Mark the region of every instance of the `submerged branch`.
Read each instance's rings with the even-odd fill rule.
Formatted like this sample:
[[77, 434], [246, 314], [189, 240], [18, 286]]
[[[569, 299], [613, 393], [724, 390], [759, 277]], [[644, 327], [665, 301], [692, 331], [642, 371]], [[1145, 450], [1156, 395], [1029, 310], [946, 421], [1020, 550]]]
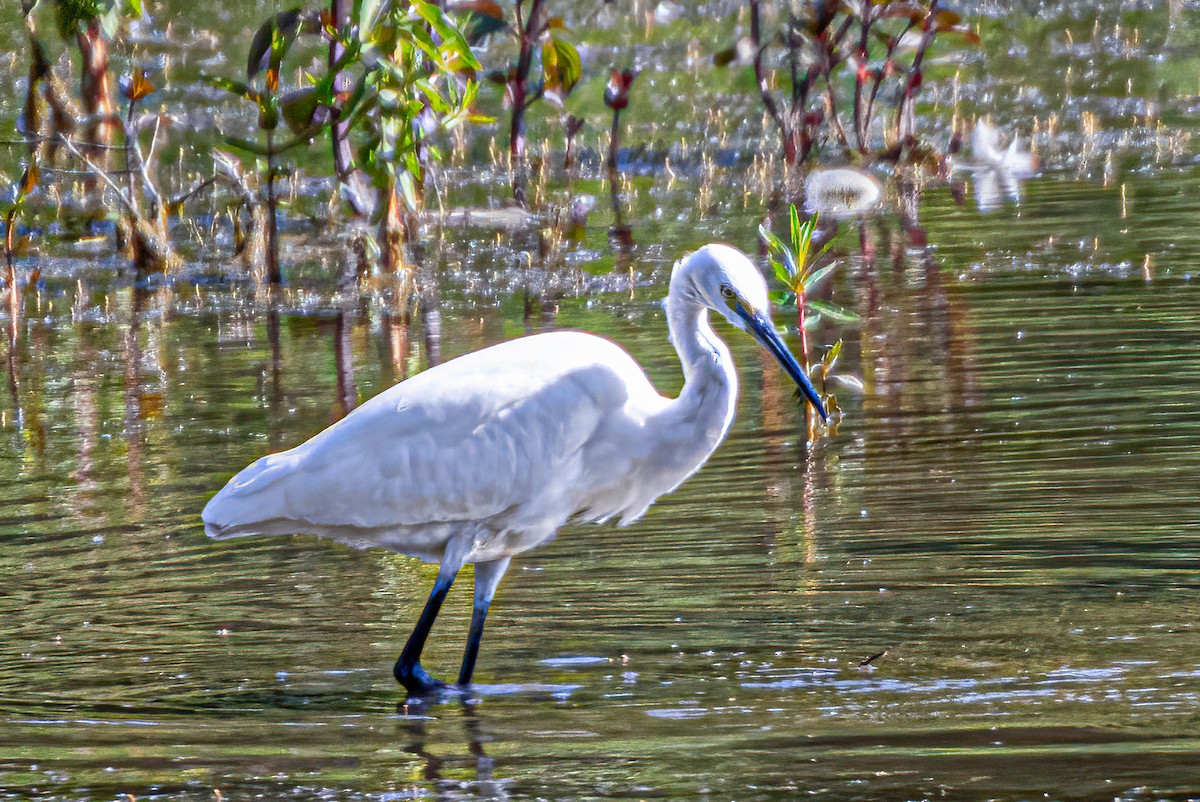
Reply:
[[64, 134], [59, 134], [55, 141], [61, 144], [73, 155], [89, 168], [91, 172], [105, 182], [108, 186], [117, 196], [126, 212], [135, 217], [139, 216], [139, 211], [131, 198], [127, 197], [125, 190], [114, 181], [109, 172], [96, 164], [78, 148], [71, 138]]

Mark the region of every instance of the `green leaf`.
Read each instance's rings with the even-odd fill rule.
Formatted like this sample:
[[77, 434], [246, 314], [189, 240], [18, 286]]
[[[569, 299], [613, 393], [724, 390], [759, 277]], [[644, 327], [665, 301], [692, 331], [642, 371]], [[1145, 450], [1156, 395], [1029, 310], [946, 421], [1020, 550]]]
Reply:
[[843, 347], [843, 341], [839, 339], [824, 355], [821, 360], [825, 376], [827, 376], [831, 374]]
[[214, 87], [253, 101], [257, 103], [259, 100], [259, 94], [245, 83], [217, 76], [201, 75], [201, 81]]
[[785, 264], [778, 259], [771, 257], [770, 262], [774, 275], [779, 281], [783, 283], [791, 289], [792, 282], [791, 277], [788, 273]]
[[775, 306], [782, 308], [794, 308], [796, 304], [796, 295], [789, 291], [780, 290], [770, 291], [770, 299]]
[[803, 230], [798, 210], [795, 204], [789, 204], [789, 221], [791, 244], [797, 256], [797, 261], [803, 264], [804, 260], [803, 256], [807, 250], [803, 235]]
[[353, 17], [357, 20], [359, 40], [364, 42], [372, 39], [384, 6], [384, 0], [356, 0]]
[[280, 111], [284, 121], [292, 132], [298, 135], [306, 133], [312, 135], [318, 109], [321, 105], [321, 98], [317, 87], [307, 87], [284, 94], [280, 100]]
[[402, 198], [407, 208], [413, 211], [418, 211], [414, 179], [410, 173], [406, 172], [400, 172], [397, 177], [397, 181]]
[[557, 90], [564, 95], [569, 93], [582, 77], [582, 66], [579, 54], [574, 45], [563, 39], [552, 37], [544, 43], [542, 56], [546, 90]]
[[786, 248], [775, 234], [763, 224], [760, 224], [758, 230], [760, 236], [774, 254]]
[[232, 136], [224, 136], [223, 139], [226, 144], [233, 148], [261, 156], [267, 155], [267, 149], [261, 144], [241, 138]]
[[450, 114], [453, 110], [453, 107], [443, 96], [436, 86], [428, 78], [422, 78], [414, 82], [414, 88], [420, 91], [433, 111], [440, 115]]
[[849, 310], [847, 310], [833, 303], [821, 300], [807, 300], [807, 306], [811, 309], [826, 317], [834, 322], [846, 324], [856, 323], [861, 321], [861, 316]]
[[467, 16], [461, 26], [464, 36], [471, 44], [478, 45], [495, 33], [507, 31], [509, 27], [506, 21], [501, 17], [497, 18], [483, 13], [473, 12]]
[[[269, 66], [273, 51], [279, 48], [285, 50], [295, 36], [301, 20], [301, 7], [295, 7], [276, 14], [263, 23], [256, 32], [251, 42], [247, 63], [247, 79], [252, 78]], [[288, 44], [276, 42], [279, 33]]]
[[443, 49], [458, 56], [468, 67], [476, 69], [480, 66], [471, 51], [469, 43], [463, 34], [449, 17], [438, 6], [420, 0], [413, 4], [419, 16], [429, 24], [443, 41]]
[[813, 272], [806, 276], [803, 282], [803, 288], [806, 293], [810, 292], [814, 289], [826, 278], [831, 274], [838, 265], [834, 263]]
[[438, 64], [443, 64], [444, 60], [443, 55], [434, 41], [429, 32], [420, 26], [411, 26], [404, 32], [412, 42], [416, 45], [433, 61]]
[[[785, 272], [786, 277], [780, 278], [794, 291], [800, 290], [799, 284], [801, 273], [795, 256], [790, 249], [784, 248], [780, 254]], [[777, 276], [780, 274], [777, 269]]]

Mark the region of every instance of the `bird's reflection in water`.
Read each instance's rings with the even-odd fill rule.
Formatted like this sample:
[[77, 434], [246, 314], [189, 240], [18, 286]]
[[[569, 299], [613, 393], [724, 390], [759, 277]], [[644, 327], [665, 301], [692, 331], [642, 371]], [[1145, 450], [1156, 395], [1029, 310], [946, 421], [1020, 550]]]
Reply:
[[[424, 704], [404, 702], [399, 705], [400, 727], [407, 736], [403, 750], [422, 761], [422, 776], [427, 786], [423, 791], [432, 793], [436, 799], [509, 800], [508, 780], [493, 778], [494, 761], [483, 748], [491, 739], [475, 704], [467, 699], [440, 706], [447, 714], [434, 718]], [[458, 742], [447, 737], [454, 731], [455, 707], [459, 712], [457, 717], [462, 723], [461, 731], [468, 755], [460, 757], [453, 753], [458, 750], [448, 744]], [[447, 753], [439, 755], [431, 744], [436, 741]]]

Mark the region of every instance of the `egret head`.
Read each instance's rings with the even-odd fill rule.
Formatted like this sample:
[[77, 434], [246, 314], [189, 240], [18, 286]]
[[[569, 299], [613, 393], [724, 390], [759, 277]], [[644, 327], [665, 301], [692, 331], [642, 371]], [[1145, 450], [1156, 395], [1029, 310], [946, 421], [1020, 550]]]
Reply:
[[676, 264], [671, 283], [672, 292], [684, 292], [719, 313], [735, 327], [751, 334], [773, 355], [824, 420], [827, 414], [819, 396], [803, 368], [780, 338], [770, 319], [768, 288], [760, 272], [746, 255], [733, 247], [722, 244], [708, 244]]

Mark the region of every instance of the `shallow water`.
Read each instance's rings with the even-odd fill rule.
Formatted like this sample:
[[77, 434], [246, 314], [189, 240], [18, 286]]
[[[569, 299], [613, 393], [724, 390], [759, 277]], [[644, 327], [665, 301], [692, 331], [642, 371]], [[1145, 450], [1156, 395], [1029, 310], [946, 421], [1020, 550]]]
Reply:
[[[986, 215], [934, 185], [901, 217], [905, 199], [889, 186], [884, 215], [840, 226], [832, 298], [864, 316], [860, 328], [816, 330], [816, 344], [846, 337], [842, 370], [863, 378], [864, 392], [838, 391], [846, 417], [836, 434], [806, 445], [803, 416], [773, 363], [726, 326], [743, 384], [736, 427], [705, 469], [629, 529], [574, 527], [515, 563], [498, 594], [471, 699], [406, 706], [389, 670], [423, 603], [435, 570], [410, 559], [302, 538], [209, 542], [197, 518], [205, 501], [234, 471], [260, 455], [299, 443], [361, 401], [432, 361], [430, 314], [403, 329], [380, 300], [330, 300], [331, 273], [348, 256], [344, 240], [292, 216], [286, 239], [290, 286], [278, 319], [248, 297], [244, 283], [214, 280], [229, 243], [200, 244], [181, 279], [135, 290], [108, 252], [38, 229], [44, 286], [27, 294], [0, 394], [0, 799], [479, 799], [528, 798], [1179, 799], [1200, 797], [1200, 621], [1196, 443], [1200, 440], [1200, 238], [1193, 224], [1200, 179], [1189, 151], [1161, 154], [1146, 123], [1115, 111], [1114, 86], [1135, 99], [1161, 94], [1164, 119], [1185, 129], [1194, 123], [1179, 75], [1195, 63], [1188, 9], [1164, 35], [1161, 6], [1050, 7], [1025, 21], [1003, 4], [978, 4], [999, 78], [966, 76], [980, 106], [994, 92], [1000, 125], [1024, 127], [1062, 107], [1067, 127], [1085, 111], [1104, 117], [1090, 149], [1042, 133], [1046, 173], [1023, 184], [1023, 203]], [[595, 194], [599, 202], [578, 242], [552, 242], [544, 262], [520, 269], [537, 233], [432, 228], [425, 258], [440, 294], [440, 358], [547, 327], [600, 331], [625, 345], [667, 393], [682, 381], [658, 304], [671, 263], [685, 250], [715, 238], [753, 250], [755, 228], [768, 206], [745, 143], [733, 143], [708, 162], [666, 164], [630, 153], [619, 222], [596, 176], [551, 184], [551, 195]], [[426, 666], [444, 677], [456, 669], [470, 613], [467, 586], [454, 590], [427, 651]], [[455, 188], [454, 203], [471, 204], [505, 193], [489, 178]], [[1048, 40], [1047, 70], [1028, 76], [1028, 47]], [[631, 141], [668, 137], [631, 112]], [[609, 228], [629, 224], [634, 248], [613, 248]], [[180, 70], [213, 57], [198, 44], [180, 54]], [[234, 28], [263, 9], [223, 10], [224, 24]], [[716, 42], [717, 33], [686, 17], [686, 30]], [[1065, 88], [1054, 76], [1065, 65], [1080, 70]], [[1079, 33], [1073, 50], [1057, 36], [1066, 27]], [[1140, 51], [1121, 56], [1141, 24]], [[665, 34], [643, 56], [675, 46]], [[1081, 33], [1104, 22], [1088, 50]]]
[[[954, 234], [973, 211], [941, 208], [933, 195], [925, 211], [946, 226], [942, 253], [889, 248], [896, 226], [887, 220], [866, 227], [879, 245], [873, 267], [852, 253], [839, 292], [867, 317], [846, 358], [866, 379], [862, 398], [842, 394], [848, 417], [837, 435], [805, 448], [801, 418], [775, 368], [729, 331], [744, 383], [735, 431], [702, 472], [630, 529], [574, 527], [517, 563], [501, 588], [484, 648], [475, 700], [404, 709], [389, 670], [433, 577], [414, 560], [303, 539], [210, 543], [196, 518], [205, 499], [233, 470], [268, 450], [297, 443], [339, 415], [333, 317], [284, 315], [277, 386], [265, 316], [227, 293], [161, 290], [142, 298], [136, 353], [128, 338], [133, 289], [116, 288], [87, 308], [48, 291], [19, 334], [16, 397], [4, 397], [0, 497], [8, 648], [0, 652], [0, 788], [11, 798], [224, 797], [755, 798], [824, 792], [841, 797], [1176, 798], [1200, 792], [1200, 697], [1194, 445], [1200, 434], [1196, 289], [1180, 268], [1155, 281], [1109, 269], [1075, 271], [1069, 263], [1013, 264], [1010, 219], [973, 217], [995, 231], [977, 265], [967, 264], [971, 242]], [[554, 324], [602, 331], [626, 345], [666, 390], [679, 386], [654, 285], [591, 303], [565, 298]], [[454, 309], [443, 315], [444, 357], [523, 331], [519, 307]], [[395, 377], [379, 314], [354, 314], [348, 340], [358, 394], [367, 398]], [[468, 593], [453, 594], [426, 659], [430, 668], [452, 674], [465, 635]], [[408, 363], [425, 358], [419, 326], [411, 333]], [[1049, 181], [1030, 197], [1079, 190]], [[1041, 217], [1049, 231], [1075, 223]]]

